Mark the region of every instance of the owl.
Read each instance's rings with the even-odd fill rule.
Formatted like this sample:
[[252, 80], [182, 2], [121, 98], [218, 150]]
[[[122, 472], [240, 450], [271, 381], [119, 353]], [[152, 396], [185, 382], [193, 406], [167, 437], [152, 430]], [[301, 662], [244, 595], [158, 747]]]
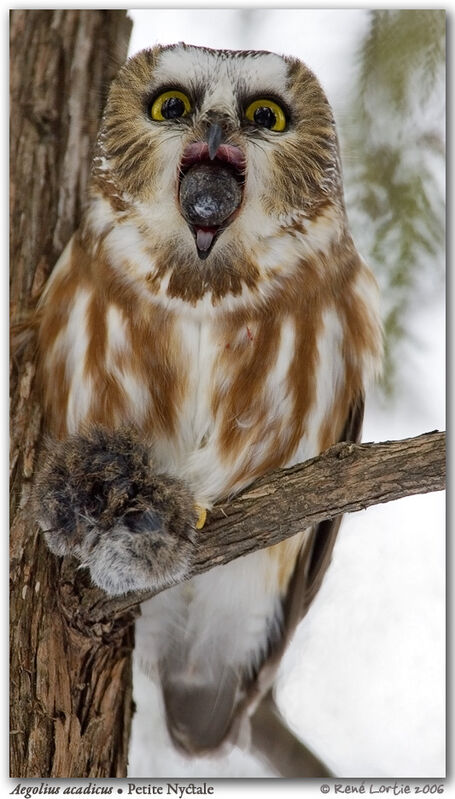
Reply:
[[49, 547], [57, 556], [72, 555], [89, 570], [93, 582], [111, 595], [144, 589], [160, 591], [143, 605], [136, 632], [137, 655], [145, 670], [159, 679], [168, 729], [176, 747], [188, 753], [206, 753], [238, 738], [273, 679], [281, 655], [319, 587], [331, 557], [340, 520], [326, 522], [275, 545], [189, 579], [192, 560], [204, 535], [203, 520], [216, 502], [227, 499], [266, 472], [310, 459], [340, 440], [359, 440], [365, 388], [380, 366], [381, 338], [376, 281], [353, 245], [345, 211], [339, 151], [332, 110], [316, 78], [300, 60], [267, 52], [216, 50], [181, 44], [144, 50], [128, 60], [112, 84], [97, 139], [83, 220], [55, 266], [37, 309], [40, 381], [50, 443], [36, 482], [37, 515]]

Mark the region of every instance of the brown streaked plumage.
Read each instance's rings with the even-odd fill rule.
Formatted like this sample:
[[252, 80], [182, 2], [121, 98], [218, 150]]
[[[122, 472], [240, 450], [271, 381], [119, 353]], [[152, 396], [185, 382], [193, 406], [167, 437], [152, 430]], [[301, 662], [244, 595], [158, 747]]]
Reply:
[[[235, 739], [260, 697], [270, 686], [277, 663], [295, 627], [314, 597], [330, 560], [340, 520], [326, 524], [177, 586], [192, 558], [188, 540], [197, 546], [196, 514], [188, 509], [188, 499], [207, 509], [269, 470], [309, 459], [342, 438], [359, 440], [365, 387], [378, 370], [382, 348], [375, 281], [355, 249], [347, 225], [335, 128], [331, 109], [314, 75], [298, 60], [267, 53], [218, 51], [181, 45], [140, 52], [123, 67], [112, 85], [99, 135], [83, 221], [54, 270], [37, 311], [41, 379], [49, 433], [61, 441], [50, 449], [36, 489], [37, 512], [51, 548], [58, 554], [72, 552], [90, 569], [94, 581], [111, 593], [164, 584], [172, 586], [145, 605], [137, 629], [138, 658], [160, 676], [171, 737], [186, 752], [214, 750], [227, 738]], [[239, 199], [225, 218], [216, 180], [222, 173], [225, 186], [235, 185]], [[182, 184], [191, 213], [181, 211], [180, 195]]]

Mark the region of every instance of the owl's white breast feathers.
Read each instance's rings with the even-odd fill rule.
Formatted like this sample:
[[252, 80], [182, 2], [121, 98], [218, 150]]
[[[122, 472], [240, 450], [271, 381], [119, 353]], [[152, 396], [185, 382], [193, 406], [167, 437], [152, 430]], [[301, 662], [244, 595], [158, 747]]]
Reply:
[[76, 432], [80, 423], [89, 413], [92, 397], [92, 381], [85, 373], [85, 362], [89, 339], [87, 327], [87, 311], [91, 295], [90, 291], [81, 289], [75, 295], [73, 305], [69, 310], [68, 321], [66, 329], [60, 333], [61, 341], [55, 344], [65, 351], [66, 359], [66, 376], [69, 386], [67, 417], [68, 430], [72, 433]]
[[107, 334], [106, 347], [106, 368], [110, 371], [116, 364], [116, 360], [119, 354], [131, 356], [131, 342], [127, 322], [120, 308], [112, 304], [108, 304], [106, 312], [106, 330]]
[[[225, 669], [236, 671], [246, 667], [252, 672], [264, 656], [269, 638], [278, 636], [281, 619], [280, 603], [276, 593], [279, 564], [262, 552], [257, 552], [194, 578], [190, 583], [172, 588], [143, 604], [141, 616], [137, 621], [138, 639], [137, 655], [147, 671], [165, 653], [172, 653], [174, 646], [180, 653], [173, 667], [181, 669], [176, 676], [187, 684], [221, 680]], [[269, 619], [269, 626], [263, 624]]]
[[[216, 300], [209, 280], [203, 296], [191, 302], [171, 291], [169, 285], [175, 267], [170, 256], [168, 268], [163, 270], [163, 261], [158, 255], [162, 239], [164, 251], [170, 246], [166, 242], [173, 241], [169, 252], [185, 252], [189, 246], [194, 251], [194, 244], [188, 230], [179, 226], [168, 212], [165, 203], [160, 210], [149, 209], [140, 202], [132, 203], [128, 211], [117, 212], [102, 196], [96, 196], [90, 206], [87, 216], [87, 226], [96, 238], [100, 239], [109, 265], [119, 281], [127, 284], [146, 301], [183, 316], [195, 319], [252, 307], [263, 307], [280, 288], [284, 279], [292, 279], [305, 259], [313, 259], [314, 266], [319, 267], [318, 255], [329, 252], [332, 244], [338, 242], [343, 221], [338, 207], [330, 205], [316, 217], [311, 219], [297, 211], [275, 219], [267, 215], [261, 205], [256, 202], [250, 202], [239, 220], [234, 222], [224, 233], [220, 259], [232, 260], [232, 271], [246, 257], [251, 258], [258, 275], [253, 288], [244, 281], [240, 292], [226, 294], [221, 302]], [[201, 268], [200, 264], [194, 263], [194, 271]], [[162, 274], [155, 280], [159, 269]], [[322, 268], [327, 269], [327, 261]]]

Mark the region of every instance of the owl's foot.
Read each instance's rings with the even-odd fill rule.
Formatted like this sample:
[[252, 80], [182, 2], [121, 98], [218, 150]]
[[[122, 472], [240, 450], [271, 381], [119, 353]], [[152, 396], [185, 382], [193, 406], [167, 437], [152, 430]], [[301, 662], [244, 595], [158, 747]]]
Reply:
[[94, 583], [112, 595], [145, 589], [163, 588], [181, 579], [187, 571], [194, 551], [197, 514], [191, 493], [182, 482], [166, 475], [154, 473], [148, 448], [130, 431], [111, 432], [95, 427], [85, 433], [73, 436], [64, 441], [49, 443], [43, 465], [38, 475], [34, 494], [37, 517], [51, 551], [60, 556], [73, 555], [89, 570]]

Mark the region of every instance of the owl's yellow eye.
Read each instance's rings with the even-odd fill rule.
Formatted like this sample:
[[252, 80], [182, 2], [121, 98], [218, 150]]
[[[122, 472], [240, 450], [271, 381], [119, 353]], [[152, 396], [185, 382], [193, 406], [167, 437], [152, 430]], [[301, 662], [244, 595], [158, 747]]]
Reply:
[[174, 89], [162, 93], [155, 99], [150, 108], [149, 112], [152, 119], [156, 121], [170, 120], [186, 116], [191, 110], [191, 104], [187, 95], [180, 91]]
[[274, 101], [267, 99], [259, 99], [252, 102], [246, 109], [245, 114], [247, 119], [260, 127], [264, 127], [270, 130], [278, 132], [285, 130], [286, 126], [286, 117], [282, 108]]

